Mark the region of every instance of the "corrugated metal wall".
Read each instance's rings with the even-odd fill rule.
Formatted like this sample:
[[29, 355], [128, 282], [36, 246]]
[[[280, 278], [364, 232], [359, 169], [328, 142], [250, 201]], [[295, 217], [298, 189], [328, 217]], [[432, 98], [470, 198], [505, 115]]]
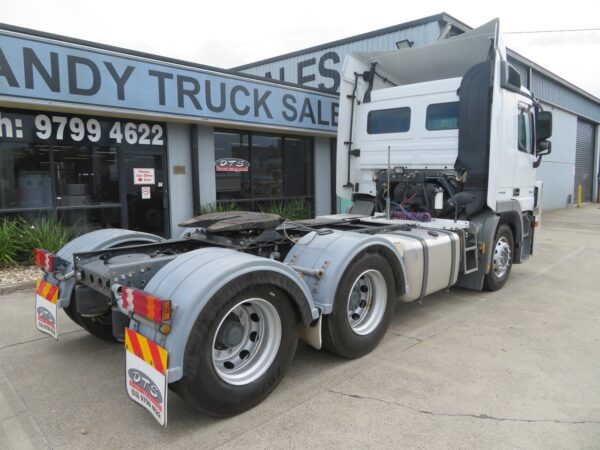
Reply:
[[573, 200], [573, 189], [575, 165], [575, 146], [577, 134], [577, 116], [548, 104], [543, 103], [544, 110], [551, 111], [553, 115], [553, 126], [554, 132], [550, 140], [552, 144], [552, 150], [551, 154], [543, 157], [541, 165], [537, 171], [538, 179], [544, 181], [542, 201], [543, 209], [548, 210], [567, 207]]
[[578, 120], [577, 125], [576, 156], [575, 169], [574, 198], [577, 198], [578, 185], [582, 185], [582, 202], [591, 202], [593, 193], [594, 177], [595, 173], [594, 160], [595, 155], [594, 153], [595, 147], [594, 143], [595, 131], [595, 125], [591, 123], [582, 120]]
[[321, 84], [327, 89], [332, 87], [332, 78], [321, 76], [319, 72], [319, 63], [323, 55], [334, 51], [337, 55], [338, 63], [334, 63], [331, 59], [325, 62], [325, 67], [340, 72], [346, 55], [349, 51], [386, 51], [396, 49], [396, 42], [406, 39], [414, 42], [414, 46], [419, 46], [436, 41], [440, 32], [440, 24], [435, 21], [394, 32], [371, 37], [359, 41], [355, 41], [310, 52], [246, 69], [241, 70], [241, 72], [260, 76], [264, 76], [269, 72], [274, 79], [280, 79], [280, 71], [283, 70], [284, 81], [298, 83], [299, 63], [306, 63], [314, 58], [314, 64], [304, 66], [303, 72], [309, 76], [314, 75], [316, 79], [303, 83], [308, 86], [317, 87]]
[[534, 70], [532, 80], [532, 91], [535, 96], [546, 101], [576, 113], [579, 115], [596, 122], [600, 122], [600, 104], [584, 97], [569, 89], [562, 85], [558, 82]]

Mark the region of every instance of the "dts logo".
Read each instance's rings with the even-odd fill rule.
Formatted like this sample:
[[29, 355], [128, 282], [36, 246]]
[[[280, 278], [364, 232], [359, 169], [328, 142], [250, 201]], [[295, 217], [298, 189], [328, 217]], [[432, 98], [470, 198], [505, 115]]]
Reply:
[[158, 403], [162, 403], [163, 400], [162, 395], [157, 385], [146, 375], [141, 371], [137, 369], [129, 369], [128, 374], [131, 381], [136, 385], [150, 397], [154, 398]]

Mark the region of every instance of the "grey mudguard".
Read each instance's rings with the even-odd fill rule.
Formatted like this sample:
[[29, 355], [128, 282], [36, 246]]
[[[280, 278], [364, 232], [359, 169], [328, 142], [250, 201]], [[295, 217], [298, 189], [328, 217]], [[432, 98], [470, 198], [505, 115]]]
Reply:
[[332, 231], [328, 233], [320, 233], [313, 232], [306, 235], [294, 246], [285, 259], [285, 263], [304, 272], [304, 279], [309, 287], [315, 304], [322, 310], [323, 314], [329, 314], [332, 310], [334, 297], [339, 283], [345, 271], [353, 258], [363, 251], [371, 247], [382, 247], [386, 249], [385, 253], [396, 278], [396, 282], [399, 289], [398, 296], [408, 290], [406, 272], [403, 259], [396, 248], [390, 241], [378, 236], [344, 231]]
[[[228, 249], [210, 247], [196, 250], [183, 254], [165, 265], [148, 283], [144, 290], [163, 299], [171, 299], [175, 308], [171, 325], [171, 331], [165, 341], [165, 348], [169, 351], [168, 364], [168, 382], [173, 383], [183, 376], [183, 358], [188, 337], [197, 318], [208, 301], [225, 285], [240, 276], [262, 271], [274, 272], [284, 276], [296, 285], [304, 297], [309, 315], [308, 320], [318, 319], [319, 313], [313, 302], [308, 288], [298, 273], [281, 262]], [[149, 326], [140, 323], [139, 332], [150, 338], [154, 338], [155, 330]]]
[[[165, 239], [152, 234], [122, 229], [104, 229], [87, 233], [72, 240], [57, 252], [57, 256], [68, 262], [66, 272], [73, 270], [73, 254], [78, 253], [103, 249], [123, 245], [129, 242], [148, 243], [159, 242]], [[76, 281], [75, 276], [65, 281], [60, 282], [54, 278], [50, 273], [45, 276], [46, 280], [59, 285], [59, 295], [58, 306], [62, 308], [68, 307], [70, 303], [71, 294]]]

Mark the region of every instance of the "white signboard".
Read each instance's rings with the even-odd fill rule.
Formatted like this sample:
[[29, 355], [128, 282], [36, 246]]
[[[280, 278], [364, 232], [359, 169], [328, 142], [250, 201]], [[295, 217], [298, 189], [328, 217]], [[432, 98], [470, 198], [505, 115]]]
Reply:
[[154, 168], [133, 168], [134, 185], [155, 185], [155, 172]]
[[145, 186], [141, 187], [141, 193], [142, 199], [150, 199], [151, 197], [151, 188], [148, 186]]

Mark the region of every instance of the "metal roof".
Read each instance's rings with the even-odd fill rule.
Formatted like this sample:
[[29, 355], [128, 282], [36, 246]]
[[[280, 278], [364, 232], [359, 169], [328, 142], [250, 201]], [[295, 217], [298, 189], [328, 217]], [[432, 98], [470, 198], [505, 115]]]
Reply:
[[433, 22], [440, 22], [449, 23], [456, 26], [461, 29], [471, 29], [470, 27], [445, 13], [438, 14], [400, 24], [345, 38], [333, 41], [323, 44], [292, 52], [250, 63], [234, 67], [229, 70], [237, 71], [242, 70], [269, 63], [274, 62], [309, 53], [362, 40], [399, 31]]

